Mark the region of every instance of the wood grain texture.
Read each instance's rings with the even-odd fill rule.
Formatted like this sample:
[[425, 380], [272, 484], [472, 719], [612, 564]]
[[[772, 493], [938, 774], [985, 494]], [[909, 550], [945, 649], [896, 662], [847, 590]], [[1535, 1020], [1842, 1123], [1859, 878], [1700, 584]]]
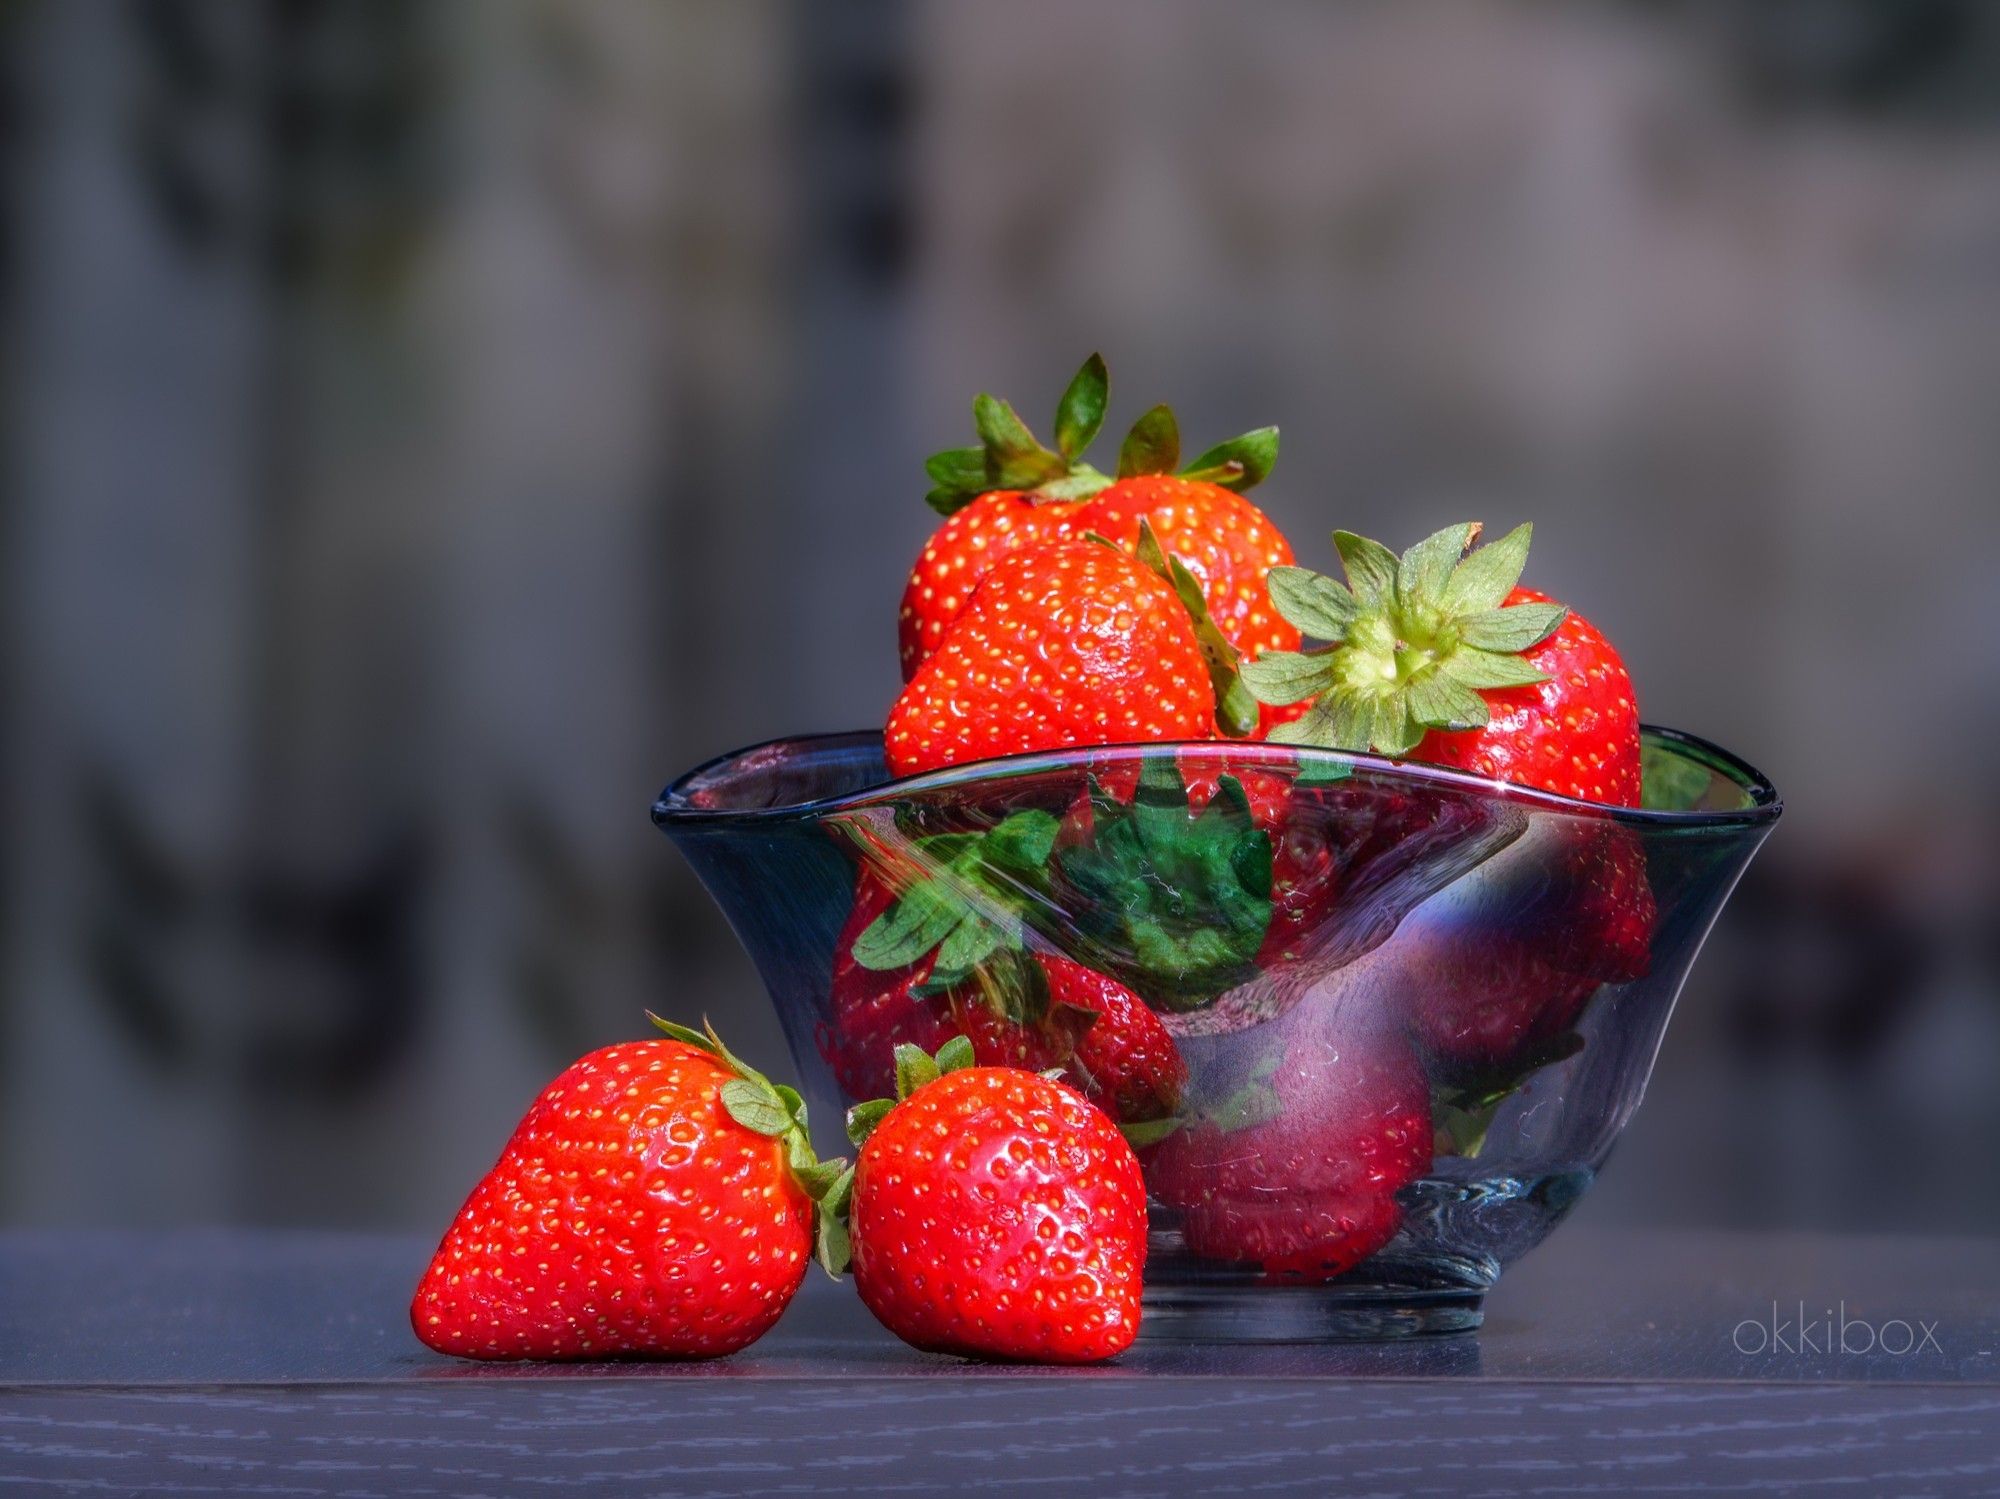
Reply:
[[[815, 1279], [779, 1329], [746, 1354], [716, 1363], [484, 1367], [431, 1356], [408, 1335], [404, 1308], [429, 1245], [403, 1238], [282, 1234], [0, 1234], [0, 1492], [197, 1495], [837, 1495], [941, 1492], [1115, 1496], [1169, 1493], [1586, 1495], [1630, 1492], [2000, 1494], [2000, 1247], [1983, 1241], [1600, 1233], [1581, 1229], [1546, 1246], [1503, 1281], [1481, 1335], [1341, 1347], [1230, 1348], [1144, 1343], [1116, 1364], [1086, 1371], [980, 1366], [910, 1352], [877, 1328], [844, 1289]], [[1738, 1352], [1731, 1329], [1799, 1301], [1846, 1305], [1849, 1316], [1936, 1324], [1937, 1350], [1904, 1356]]]

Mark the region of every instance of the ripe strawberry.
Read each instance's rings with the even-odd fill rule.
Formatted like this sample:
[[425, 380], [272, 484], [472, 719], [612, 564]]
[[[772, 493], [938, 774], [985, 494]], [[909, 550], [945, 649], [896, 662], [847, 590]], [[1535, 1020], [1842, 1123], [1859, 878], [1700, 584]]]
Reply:
[[[1053, 1006], [1072, 1013], [1095, 1016], [1076, 1040], [1064, 1069], [1075, 1085], [1116, 1123], [1140, 1123], [1170, 1117], [1178, 1106], [1188, 1078], [1186, 1065], [1170, 1033], [1144, 1000], [1116, 980], [1055, 954], [1040, 953], [1036, 959], [1046, 976]], [[985, 1064], [988, 1055], [979, 1048], [979, 1036], [968, 1028], [980, 1061]]]
[[1237, 1093], [1216, 1102], [1159, 1143], [1151, 1157], [1150, 1180], [1157, 1198], [1177, 1210], [1186, 1247], [1202, 1257], [1257, 1265], [1272, 1279], [1317, 1282], [1343, 1274], [1388, 1244], [1402, 1222], [1395, 1194], [1429, 1169], [1432, 1137], [1429, 1087], [1411, 1052], [1392, 1027], [1343, 1019], [1332, 1022], [1299, 1010], [1279, 1048]]
[[1274, 607], [1304, 633], [1333, 643], [1309, 652], [1272, 652], [1243, 667], [1242, 678], [1260, 701], [1279, 706], [1311, 699], [1306, 716], [1271, 732], [1274, 741], [1434, 761], [1585, 800], [1636, 806], [1640, 795], [1639, 726], [1629, 674], [1601, 632], [1545, 596], [1515, 587], [1526, 561], [1532, 528], [1525, 524], [1496, 543], [1467, 552], [1480, 528], [1466, 523], [1437, 532], [1398, 558], [1379, 544], [1341, 531], [1334, 535], [1350, 584], [1294, 567], [1274, 568], [1268, 581]]
[[932, 533], [909, 577], [899, 615], [899, 646], [903, 678], [907, 683], [943, 642], [945, 632], [991, 567], [1006, 556], [1071, 537], [1070, 519], [1080, 502], [1038, 499], [1034, 494], [1015, 490], [990, 490], [967, 502]]
[[[1337, 643], [1321, 650], [1268, 656], [1243, 668], [1242, 679], [1265, 702], [1314, 699], [1308, 716], [1273, 733], [1274, 740], [1424, 759], [1579, 799], [1624, 806], [1638, 805], [1641, 790], [1639, 725], [1629, 674], [1603, 635], [1579, 616], [1517, 584], [1528, 553], [1530, 527], [1467, 553], [1478, 526], [1460, 525], [1438, 532], [1398, 558], [1378, 544], [1341, 531], [1334, 534], [1351, 586], [1294, 567], [1272, 572], [1273, 602], [1307, 634]], [[1438, 971], [1412, 1024], [1442, 1075], [1510, 1068], [1525, 1051], [1569, 1026], [1598, 984], [1633, 979], [1645, 971], [1655, 910], [1639, 842], [1615, 823], [1580, 817], [1552, 823], [1548, 843], [1528, 862], [1537, 888], [1517, 901], [1497, 900], [1495, 920], [1469, 923], [1442, 935], [1427, 959]]]
[[1288, 540], [1259, 508], [1237, 492], [1260, 483], [1276, 460], [1278, 430], [1260, 429], [1212, 449], [1179, 474], [1179, 430], [1171, 409], [1162, 405], [1141, 416], [1121, 449], [1117, 479], [1077, 509], [1069, 521], [1074, 533], [1092, 532], [1128, 548], [1137, 542], [1141, 519], [1149, 521], [1166, 553], [1180, 557], [1200, 583], [1212, 618], [1237, 651], [1251, 658], [1263, 651], [1296, 651], [1300, 640], [1298, 629], [1273, 609], [1265, 578], [1273, 567], [1291, 565], [1294, 556]]
[[1215, 732], [1215, 697], [1193, 623], [1172, 586], [1127, 555], [1094, 542], [1052, 545], [1012, 556], [993, 568], [954, 622], [939, 650], [918, 671], [892, 709], [884, 734], [888, 765], [898, 776], [1013, 753], [1075, 745], [1210, 737]]
[[1025, 950], [1016, 909], [1022, 889], [1041, 882], [1058, 825], [1045, 811], [1018, 812], [986, 834], [947, 834], [913, 840], [896, 858], [914, 868], [891, 879], [872, 867], [865, 868], [835, 956], [830, 1022], [820, 1030], [820, 1048], [848, 1096], [868, 1100], [893, 1091], [896, 1046], [966, 1036], [979, 1064], [1041, 1071], [1059, 1067], [1117, 1121], [1139, 1122], [1173, 1114], [1187, 1071], [1171, 1037], [1142, 1000], [1114, 981], [1054, 953]]
[[[1434, 727], [1412, 753], [1413, 758], [1542, 789], [1581, 800], [1632, 807], [1641, 801], [1640, 727], [1632, 683], [1622, 659], [1597, 628], [1572, 609], [1549, 637], [1526, 652], [1525, 661], [1544, 677], [1541, 682], [1484, 693], [1491, 717], [1483, 727], [1459, 731]], [[1505, 606], [1553, 606], [1547, 595], [1517, 586], [1506, 595]]]
[[1462, 1085], [1517, 1074], [1575, 1023], [1600, 986], [1643, 978], [1649, 967], [1656, 904], [1646, 878], [1643, 849], [1630, 830], [1610, 822], [1576, 822], [1540, 827], [1516, 854], [1519, 879], [1468, 880], [1460, 897], [1444, 896], [1435, 920], [1412, 934], [1411, 960], [1422, 981], [1409, 1014], [1411, 1034], [1422, 1048], [1434, 1078]]
[[[947, 520], [929, 539], [906, 588], [899, 616], [900, 657], [905, 682], [942, 643], [947, 628], [990, 567], [1013, 552], [1094, 532], [1129, 550], [1137, 542], [1140, 520], [1149, 516], [1169, 551], [1181, 554], [1207, 598], [1221, 632], [1239, 652], [1297, 648], [1298, 632], [1271, 611], [1263, 580], [1269, 566], [1293, 559], [1289, 543], [1262, 512], [1235, 492], [1260, 483], [1276, 461], [1278, 430], [1262, 428], [1209, 449], [1178, 475], [1179, 433], [1172, 411], [1161, 405], [1142, 416], [1121, 447], [1118, 480], [1111, 481], [1081, 458], [1101, 426], [1108, 396], [1108, 376], [1101, 357], [1093, 355], [1072, 381], [1056, 413], [1056, 450], [1045, 448], [1007, 404], [982, 394], [973, 405], [980, 446], [936, 454], [926, 466], [935, 486], [926, 498]], [[1106, 505], [1085, 502], [1102, 490]]]
[[817, 1045], [843, 1093], [852, 1100], [876, 1098], [894, 1090], [894, 1048], [909, 1043], [931, 1054], [955, 1034], [946, 1006], [925, 991], [935, 959], [934, 950], [914, 962], [885, 970], [868, 966], [856, 956], [855, 942], [896, 903], [896, 890], [886, 879], [865, 868], [858, 879], [854, 901], [836, 944], [830, 994], [830, 1018], [817, 1026]]
[[416, 1292], [410, 1315], [418, 1338], [439, 1352], [480, 1359], [570, 1359], [633, 1354], [698, 1357], [727, 1354], [754, 1342], [777, 1320], [802, 1281], [811, 1251], [815, 1197], [832, 1185], [844, 1163], [818, 1164], [806, 1142], [803, 1105], [791, 1089], [777, 1087], [730, 1056], [717, 1040], [661, 1023], [678, 1038], [618, 1044], [584, 1056], [549, 1085], [522, 1120], [495, 1166], [473, 1191], [446, 1233]]
[[[864, 1105], [850, 1112], [850, 1133], [860, 1148], [853, 1175], [828, 1195], [844, 1211], [856, 1289], [872, 1313], [895, 1335], [923, 1350], [980, 1357], [1073, 1363], [1111, 1358], [1128, 1347], [1138, 1331], [1147, 1236], [1145, 1188], [1135, 1154], [1112, 1122], [1071, 1090], [1032, 1073], [971, 1065], [971, 1046], [961, 1040], [944, 1049], [935, 1062], [909, 1047], [899, 1054], [899, 1102]], [[836, 1217], [825, 1258], [838, 1266], [840, 1225]]]
[[909, 578], [899, 613], [899, 646], [904, 681], [942, 644], [944, 633], [987, 571], [1004, 556], [1071, 535], [1068, 524], [1080, 501], [1110, 481], [1081, 458], [1100, 428], [1108, 398], [1108, 374], [1101, 356], [1093, 354], [1072, 380], [1056, 410], [1057, 449], [1044, 448], [1009, 404], [983, 394], [974, 401], [974, 417], [980, 445], [936, 454], [925, 465], [934, 485], [926, 501], [946, 519], [929, 538]]

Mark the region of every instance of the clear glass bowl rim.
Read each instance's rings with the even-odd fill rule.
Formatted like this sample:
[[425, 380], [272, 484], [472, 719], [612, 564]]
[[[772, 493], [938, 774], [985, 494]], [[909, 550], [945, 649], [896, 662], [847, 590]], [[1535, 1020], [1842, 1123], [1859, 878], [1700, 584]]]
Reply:
[[1608, 806], [1447, 768], [1367, 754], [1237, 740], [1154, 741], [1030, 752], [956, 765], [914, 776], [888, 779], [835, 796], [755, 808], [701, 807], [689, 801], [689, 788], [714, 771], [747, 757], [786, 747], [805, 755], [880, 746], [882, 734], [875, 730], [779, 737], [713, 757], [679, 776], [664, 789], [652, 807], [653, 822], [664, 829], [702, 825], [765, 824], [804, 820], [899, 800], [910, 795], [983, 785], [997, 779], [1011, 780], [1043, 771], [1090, 770], [1114, 761], [1188, 750], [1267, 760], [1276, 767], [1304, 764], [1343, 765], [1413, 786], [1447, 787], [1569, 815], [1603, 818], [1646, 829], [1747, 829], [1775, 822], [1784, 806], [1769, 779], [1739, 756], [1691, 733], [1645, 724], [1643, 738], [1703, 764], [1744, 790], [1749, 804], [1733, 809], [1668, 810]]

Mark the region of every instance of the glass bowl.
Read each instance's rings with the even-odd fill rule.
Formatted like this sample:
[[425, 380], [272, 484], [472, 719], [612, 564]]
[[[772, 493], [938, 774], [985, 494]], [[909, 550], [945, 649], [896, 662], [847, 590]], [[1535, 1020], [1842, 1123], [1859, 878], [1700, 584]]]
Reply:
[[1289, 746], [1219, 742], [1096, 747], [1026, 755], [890, 780], [875, 732], [780, 740], [713, 760], [670, 785], [652, 810], [727, 916], [768, 988], [799, 1069], [823, 1154], [846, 1150], [838, 1125], [847, 1104], [893, 1091], [892, 1047], [970, 1034], [981, 1062], [1060, 1069], [1118, 1118], [1139, 1151], [1153, 1201], [1144, 1336], [1239, 1341], [1327, 1340], [1474, 1329], [1500, 1271], [1552, 1231], [1588, 1188], [1642, 1094], [1677, 994], [1722, 904], [1781, 810], [1772, 786], [1743, 761], [1688, 735], [1646, 730], [1644, 807], [1611, 809], [1429, 766]]

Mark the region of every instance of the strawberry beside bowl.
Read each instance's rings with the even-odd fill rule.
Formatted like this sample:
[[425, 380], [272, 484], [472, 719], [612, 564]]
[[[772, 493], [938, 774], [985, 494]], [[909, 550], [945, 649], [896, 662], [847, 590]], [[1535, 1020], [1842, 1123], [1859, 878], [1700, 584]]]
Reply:
[[1576, 1204], [1640, 1100], [1677, 994], [1718, 911], [1782, 808], [1768, 780], [1733, 755], [1685, 734], [1645, 731], [1643, 806], [1608, 807], [1427, 765], [1271, 743], [1198, 742], [1097, 747], [1021, 755], [892, 780], [875, 732], [781, 740], [719, 758], [669, 785], [652, 810], [730, 920], [768, 987], [821, 1128], [853, 1102], [894, 1092], [893, 1047], [969, 1036], [980, 1062], [1061, 1071], [1123, 1127], [1144, 1164], [1153, 1218], [1143, 1335], [1238, 1342], [1376, 1338], [1477, 1328], [1485, 1291]]

